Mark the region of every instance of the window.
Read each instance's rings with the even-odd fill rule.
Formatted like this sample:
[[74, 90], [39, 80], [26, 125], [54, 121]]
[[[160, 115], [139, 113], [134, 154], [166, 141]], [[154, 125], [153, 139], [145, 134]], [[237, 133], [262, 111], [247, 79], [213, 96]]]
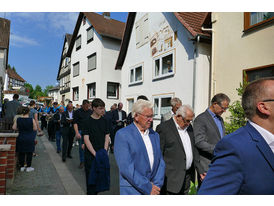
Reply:
[[153, 59], [153, 70], [154, 70], [153, 74], [153, 78], [155, 79], [167, 76], [173, 75], [174, 73], [174, 52], [172, 51], [167, 53], [166, 53], [163, 55], [157, 57]]
[[79, 99], [79, 87], [75, 87], [74, 89], [73, 87], [73, 101], [78, 101]]
[[73, 64], [73, 77], [75, 77], [79, 75], [80, 65], [78, 61], [77, 63]]
[[132, 84], [141, 83], [143, 80], [143, 65], [138, 65], [130, 69], [130, 80], [129, 84], [131, 85]]
[[89, 99], [97, 97], [96, 96], [96, 83], [90, 83], [92, 84], [88, 84], [87, 87], [87, 98]]
[[245, 30], [256, 27], [257, 26], [270, 21], [273, 20], [274, 20], [274, 12], [245, 12], [244, 15], [244, 30]]
[[75, 41], [76, 47], [76, 51], [80, 49], [81, 47], [81, 35], [79, 35], [76, 39], [76, 43]]
[[107, 82], [107, 98], [112, 99], [118, 99], [119, 93], [119, 83]]
[[171, 102], [172, 95], [162, 95], [160, 96], [156, 96], [153, 98], [154, 106], [154, 116], [159, 119], [162, 117], [160, 116], [170, 111], [171, 109], [171, 105], [170, 100]]
[[249, 82], [262, 78], [267, 77], [274, 77], [274, 64], [270, 65], [268, 65], [260, 67], [248, 69], [244, 70], [244, 71], [246, 74], [246, 78], [248, 79], [245, 79]]
[[88, 59], [88, 71], [90, 71], [96, 69], [96, 53], [93, 54], [87, 57]]
[[93, 27], [89, 27], [87, 30], [87, 43], [91, 42], [92, 40], [93, 42], [94, 35], [94, 31]]
[[136, 28], [136, 48], [138, 48], [145, 44], [149, 41], [148, 18], [148, 14], [145, 14], [141, 19], [137, 21], [135, 25], [136, 25], [135, 30]]
[[134, 103], [134, 98], [130, 99], [127, 99], [128, 111], [128, 113], [132, 112], [132, 108]]

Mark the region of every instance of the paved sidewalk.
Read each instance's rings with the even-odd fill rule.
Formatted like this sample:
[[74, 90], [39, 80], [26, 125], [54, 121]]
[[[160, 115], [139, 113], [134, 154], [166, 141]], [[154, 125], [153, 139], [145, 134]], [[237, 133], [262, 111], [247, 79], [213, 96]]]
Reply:
[[[7, 194], [14, 195], [82, 195], [86, 194], [85, 177], [84, 169], [79, 169], [79, 150], [78, 146], [73, 147], [72, 152], [72, 159], [67, 158], [66, 163], [62, 162], [61, 153], [56, 153], [56, 143], [48, 141], [48, 137], [45, 131], [45, 135], [41, 137], [37, 137], [38, 143], [36, 146], [37, 157], [33, 157], [32, 166], [36, 169], [31, 173], [16, 171], [15, 177], [13, 183], [7, 184]], [[116, 166], [114, 155], [109, 154], [111, 170], [111, 182], [110, 191], [99, 193], [101, 195], [115, 195], [119, 194], [119, 174], [117, 164]]]

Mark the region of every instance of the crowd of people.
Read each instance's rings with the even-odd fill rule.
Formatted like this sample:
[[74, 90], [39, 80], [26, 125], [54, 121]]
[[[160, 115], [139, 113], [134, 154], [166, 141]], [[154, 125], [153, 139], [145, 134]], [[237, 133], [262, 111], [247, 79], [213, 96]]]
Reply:
[[[198, 194], [274, 194], [274, 98], [274, 78], [268, 78], [252, 82], [246, 87], [242, 99], [242, 105], [248, 120], [248, 124], [231, 134], [226, 135], [222, 114], [229, 108], [230, 98], [222, 93], [217, 94], [212, 98], [210, 106], [202, 113], [196, 117], [191, 106], [183, 104], [181, 100], [176, 97], [171, 99], [171, 111], [162, 115], [161, 123], [153, 131], [153, 104], [143, 95], [138, 97], [132, 108], [132, 112], [127, 115], [121, 102], [112, 105], [109, 111], [105, 111], [105, 102], [97, 97], [94, 101], [83, 100], [81, 107], [76, 107], [70, 102], [66, 105], [54, 102], [51, 107], [46, 105], [40, 108], [36, 108], [34, 100], [30, 102], [29, 107], [22, 107], [18, 101], [18, 96], [13, 96], [15, 100], [5, 103], [7, 118], [14, 118], [13, 129], [20, 131], [17, 140], [17, 148], [20, 170], [30, 172], [35, 169], [30, 166], [35, 149], [35, 139], [37, 135], [47, 128], [49, 141], [56, 141], [56, 152], [61, 154], [62, 161], [66, 162], [66, 158], [72, 158], [71, 151], [74, 144], [79, 143], [79, 169], [85, 168], [87, 194], [97, 194], [102, 191], [109, 190], [110, 184], [110, 175], [109, 152], [113, 152], [119, 169], [120, 187], [120, 194], [185, 195], [189, 193], [191, 183], [198, 179]], [[41, 121], [41, 128], [39, 124], [39, 117]]]

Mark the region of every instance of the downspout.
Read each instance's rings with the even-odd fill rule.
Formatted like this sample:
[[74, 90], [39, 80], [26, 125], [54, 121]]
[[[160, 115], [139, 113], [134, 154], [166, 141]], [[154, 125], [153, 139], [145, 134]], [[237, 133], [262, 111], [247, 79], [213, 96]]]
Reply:
[[[212, 87], [215, 86], [213, 87], [217, 86], [214, 84], [213, 86], [213, 81], [214, 67], [213, 65], [214, 61], [213, 62], [214, 58], [214, 32], [212, 28], [207, 28], [201, 27], [202, 32], [203, 31], [207, 31], [212, 33], [212, 38], [211, 55], [210, 63], [209, 74], [210, 72], [209, 77], [209, 88], [208, 101], [208, 105], [210, 105], [211, 101], [211, 96], [214, 96], [212, 95], [215, 91], [215, 88]], [[212, 22], [212, 24], [216, 22], [216, 20]], [[212, 91], [213, 89], [214, 91], [214, 92]]]
[[196, 65], [196, 59], [198, 55], [198, 44], [200, 41], [200, 37], [198, 34], [197, 39], [196, 43], [195, 41], [194, 56], [193, 71], [193, 92], [192, 105], [193, 111], [195, 111], [195, 107], [196, 93], [196, 71], [197, 67], [196, 69], [197, 65], [196, 67], [197, 63]]

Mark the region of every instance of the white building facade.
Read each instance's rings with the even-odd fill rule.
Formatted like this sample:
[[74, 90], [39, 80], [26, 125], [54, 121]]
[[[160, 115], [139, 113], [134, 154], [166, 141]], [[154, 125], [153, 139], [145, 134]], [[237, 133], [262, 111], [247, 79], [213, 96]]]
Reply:
[[[116, 21], [95, 13], [84, 13], [80, 12], [77, 23], [73, 34], [69, 56], [71, 56], [71, 73], [70, 77], [71, 83], [71, 99], [74, 105], [78, 104], [81, 105], [83, 100], [87, 99], [91, 101], [95, 98], [100, 98], [105, 102], [107, 111], [113, 103], [118, 103], [120, 100], [120, 87], [121, 71], [113, 69], [115, 65], [119, 52], [122, 35], [122, 31], [117, 35], [111, 35], [111, 32], [107, 33], [107, 30], [112, 27], [115, 27], [115, 23], [123, 30], [124, 23]], [[106, 21], [108, 25], [102, 28], [102, 26]], [[115, 30], [120, 29], [116, 27]], [[115, 21], [113, 25], [113, 21]]]
[[[122, 86], [121, 99], [125, 106], [126, 113], [130, 112], [133, 104], [139, 95], [145, 95], [154, 103], [154, 128], [160, 123], [161, 115], [171, 110], [170, 102], [171, 98], [176, 97], [180, 98], [184, 104], [188, 104], [194, 107], [195, 113], [198, 114], [204, 111], [208, 107], [209, 97], [210, 54], [211, 53], [210, 44], [202, 42], [199, 36], [193, 36], [178, 19], [174, 13], [155, 13], [157, 12], [147, 13], [137, 12], [134, 19], [134, 14], [130, 14], [132, 22], [134, 22], [128, 43], [127, 50], [123, 63], [119, 63], [119, 58], [116, 65], [116, 70], [121, 66], [121, 82]], [[125, 29], [129, 29], [130, 15]], [[125, 31], [123, 42], [127, 32]]]

